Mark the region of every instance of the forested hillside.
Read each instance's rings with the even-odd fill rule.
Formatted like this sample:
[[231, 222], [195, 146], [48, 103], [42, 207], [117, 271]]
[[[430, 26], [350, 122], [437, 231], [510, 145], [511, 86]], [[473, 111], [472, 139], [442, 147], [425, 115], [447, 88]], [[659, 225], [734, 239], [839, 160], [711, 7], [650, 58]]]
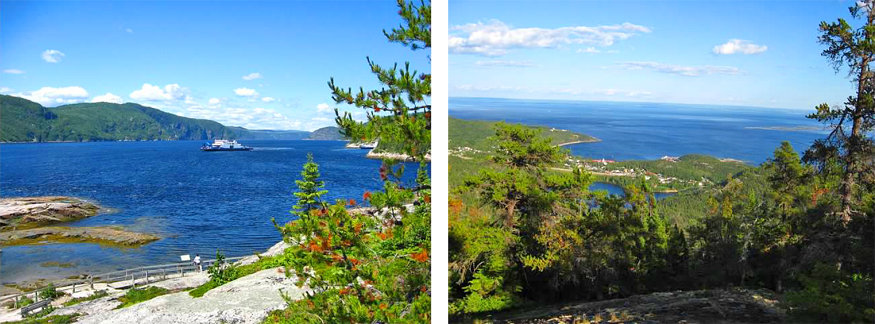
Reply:
[[102, 102], [96, 103], [85, 103], [65, 105], [53, 108], [47, 108], [25, 99], [12, 96], [0, 95], [0, 142], [89, 141], [142, 140], [207, 140], [217, 138], [233, 138], [237, 135], [228, 128], [214, 121], [182, 117], [156, 109], [132, 103], [116, 104]]

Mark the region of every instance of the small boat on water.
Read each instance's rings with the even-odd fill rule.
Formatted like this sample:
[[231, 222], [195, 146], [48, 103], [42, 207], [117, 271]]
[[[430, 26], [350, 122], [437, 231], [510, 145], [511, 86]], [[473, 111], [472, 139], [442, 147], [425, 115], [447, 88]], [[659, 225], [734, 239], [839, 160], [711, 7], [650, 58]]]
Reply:
[[239, 143], [235, 140], [224, 140], [216, 139], [212, 144], [206, 143], [201, 147], [201, 151], [250, 151], [254, 148], [243, 145]]
[[376, 141], [368, 143], [361, 143], [359, 146], [360, 149], [373, 149], [377, 146], [378, 142]]

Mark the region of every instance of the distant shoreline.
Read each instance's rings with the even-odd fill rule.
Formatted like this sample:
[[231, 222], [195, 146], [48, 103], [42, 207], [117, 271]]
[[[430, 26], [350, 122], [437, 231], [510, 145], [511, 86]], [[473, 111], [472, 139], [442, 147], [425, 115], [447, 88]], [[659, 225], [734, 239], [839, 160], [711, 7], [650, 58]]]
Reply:
[[587, 140], [573, 141], [559, 144], [556, 146], [561, 147], [575, 144], [586, 143], [591, 143], [600, 142], [601, 140], [597, 138], [594, 138], [590, 140]]

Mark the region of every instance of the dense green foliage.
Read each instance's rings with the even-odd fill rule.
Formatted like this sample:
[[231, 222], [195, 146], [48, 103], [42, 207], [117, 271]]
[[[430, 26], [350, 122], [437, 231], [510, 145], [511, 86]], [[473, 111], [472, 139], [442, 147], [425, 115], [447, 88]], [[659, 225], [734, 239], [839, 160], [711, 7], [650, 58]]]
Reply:
[[146, 301], [165, 294], [169, 293], [170, 291], [164, 288], [152, 286], [149, 286], [145, 288], [132, 288], [127, 291], [126, 294], [118, 298], [121, 303], [116, 309], [123, 308], [142, 302]]
[[[265, 323], [406, 323], [430, 321], [430, 258], [431, 242], [430, 183], [427, 163], [420, 162], [414, 188], [403, 187], [400, 180], [405, 165], [385, 159], [378, 172], [384, 184], [383, 191], [363, 193], [362, 199], [370, 204], [374, 212], [354, 212], [346, 208], [359, 204], [353, 199], [330, 202], [322, 200], [325, 193], [317, 165], [310, 157], [303, 168], [296, 193], [297, 202], [291, 212], [298, 218], [286, 224], [276, 224], [286, 241], [292, 245], [280, 256], [288, 274], [295, 273], [299, 285], [306, 285], [314, 290], [298, 302], [287, 298], [288, 308], [270, 313]], [[367, 122], [357, 122], [347, 113], [341, 116], [338, 111], [336, 121], [344, 135], [352, 140], [370, 141], [376, 139], [383, 143], [393, 143], [393, 150], [421, 161], [428, 152], [431, 136], [430, 74], [410, 71], [409, 66], [385, 69], [368, 59], [371, 70], [385, 87], [379, 90], [353, 92], [335, 86], [333, 78], [329, 83], [335, 102], [352, 104], [367, 112]], [[414, 50], [430, 47], [430, 1], [422, 1], [417, 5], [398, 0], [399, 14], [405, 23], [385, 34], [390, 41], [400, 43]]]
[[307, 139], [314, 140], [338, 140], [338, 141], [347, 139], [340, 132], [340, 128], [333, 126], [329, 126], [327, 127], [319, 128], [310, 133]]
[[46, 108], [36, 103], [17, 97], [0, 95], [0, 113], [3, 117], [0, 121], [0, 142], [94, 141], [135, 140], [207, 140], [217, 138], [232, 138], [236, 135], [228, 128], [214, 121], [187, 118], [178, 116], [156, 109], [132, 103], [120, 104], [104, 103], [85, 103], [65, 105], [53, 108]]

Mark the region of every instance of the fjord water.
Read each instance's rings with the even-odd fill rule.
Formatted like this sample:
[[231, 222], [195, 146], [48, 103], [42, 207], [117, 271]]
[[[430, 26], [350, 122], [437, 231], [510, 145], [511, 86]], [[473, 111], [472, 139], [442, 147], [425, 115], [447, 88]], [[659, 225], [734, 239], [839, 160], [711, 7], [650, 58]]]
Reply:
[[629, 160], [658, 159], [664, 156], [678, 156], [688, 154], [704, 154], [722, 158], [738, 159], [750, 164], [760, 164], [770, 157], [783, 140], [788, 140], [801, 154], [815, 139], [825, 137], [828, 133], [816, 122], [804, 117], [814, 109], [785, 109], [727, 106], [673, 104], [659, 103], [559, 101], [545, 100], [523, 100], [484, 98], [449, 98], [449, 113], [451, 117], [473, 120], [500, 120], [531, 125], [540, 125], [570, 130], [599, 138], [601, 142], [577, 144], [568, 146], [572, 154], [589, 158], [616, 160]]
[[[60, 278], [75, 274], [179, 261], [179, 255], [199, 253], [204, 258], [214, 258], [217, 248], [230, 257], [263, 251], [282, 239], [270, 221], [273, 216], [282, 224], [292, 219], [289, 211], [294, 204], [293, 192], [307, 153], [312, 153], [318, 164], [330, 202], [337, 198], [361, 200], [363, 193], [383, 188], [378, 172], [380, 161], [365, 158], [366, 150], [344, 148], [345, 142], [335, 141], [247, 141], [243, 143], [256, 148], [250, 152], [201, 152], [197, 141], [10, 144], [0, 145], [0, 197], [63, 195], [93, 200], [110, 211], [68, 225], [73, 226], [97, 226], [118, 225], [134, 231], [158, 234], [162, 239], [139, 248], [125, 249], [102, 247], [95, 244], [56, 244], [33, 246], [4, 247], [1, 255], [0, 283], [40, 278]], [[407, 163], [404, 182], [413, 184], [417, 164]], [[75, 263], [73, 268], [42, 267], [45, 262]]]

